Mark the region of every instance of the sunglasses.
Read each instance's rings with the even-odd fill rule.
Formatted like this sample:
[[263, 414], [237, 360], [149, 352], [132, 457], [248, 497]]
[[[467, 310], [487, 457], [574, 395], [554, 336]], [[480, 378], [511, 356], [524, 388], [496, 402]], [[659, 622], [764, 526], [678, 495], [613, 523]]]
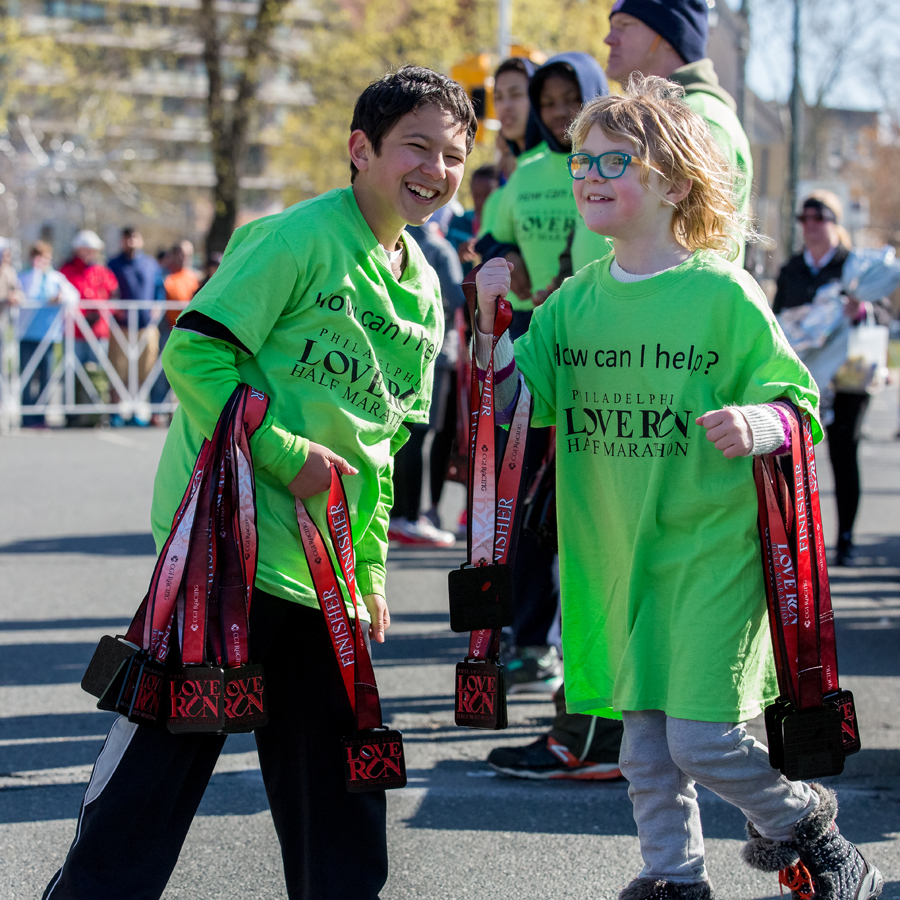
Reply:
[[806, 213], [797, 215], [796, 220], [801, 223], [811, 222], [836, 221], [832, 218], [828, 217], [821, 213], [817, 213], [811, 214]]

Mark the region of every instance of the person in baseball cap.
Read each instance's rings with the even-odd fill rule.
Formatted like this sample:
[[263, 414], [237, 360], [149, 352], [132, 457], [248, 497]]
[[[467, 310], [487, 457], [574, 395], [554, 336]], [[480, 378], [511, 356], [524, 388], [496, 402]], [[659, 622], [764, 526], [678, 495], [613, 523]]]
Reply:
[[72, 243], [72, 249], [76, 251], [78, 250], [87, 249], [99, 251], [103, 249], [105, 245], [103, 241], [94, 231], [88, 230], [80, 230], [74, 237]]

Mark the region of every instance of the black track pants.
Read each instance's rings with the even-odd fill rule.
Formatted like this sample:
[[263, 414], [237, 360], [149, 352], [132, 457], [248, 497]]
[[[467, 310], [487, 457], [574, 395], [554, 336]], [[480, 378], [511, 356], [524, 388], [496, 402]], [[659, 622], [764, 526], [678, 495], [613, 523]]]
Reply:
[[[256, 591], [251, 614], [251, 658], [264, 664], [271, 721], [255, 733], [263, 779], [282, 853], [288, 895], [291, 900], [375, 900], [387, 877], [385, 792], [349, 794], [344, 785], [340, 739], [355, 727], [321, 612]], [[173, 735], [161, 727], [134, 725], [121, 717], [116, 720], [95, 765], [78, 820], [76, 835], [62, 869], [53, 877], [43, 897], [50, 900], [157, 900], [164, 890], [224, 742], [223, 736], [204, 734]]]

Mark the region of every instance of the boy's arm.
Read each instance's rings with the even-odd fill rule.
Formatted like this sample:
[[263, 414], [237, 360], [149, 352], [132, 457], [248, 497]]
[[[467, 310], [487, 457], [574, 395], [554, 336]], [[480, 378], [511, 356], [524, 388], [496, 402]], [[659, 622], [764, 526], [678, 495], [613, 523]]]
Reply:
[[[177, 327], [172, 332], [163, 352], [163, 365], [168, 379], [185, 413], [207, 440], [211, 438], [221, 413], [234, 390], [241, 382], [237, 364], [241, 351], [228, 340]], [[289, 485], [307, 461], [310, 443], [307, 439], [290, 433], [268, 412], [261, 425], [251, 438], [250, 445], [254, 467], [266, 469], [285, 486]]]

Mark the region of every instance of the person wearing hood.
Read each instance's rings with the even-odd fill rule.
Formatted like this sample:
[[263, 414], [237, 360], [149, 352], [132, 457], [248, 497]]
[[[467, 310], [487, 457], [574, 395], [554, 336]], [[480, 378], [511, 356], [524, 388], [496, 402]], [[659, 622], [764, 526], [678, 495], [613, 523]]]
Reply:
[[[749, 141], [736, 114], [736, 102], [720, 85], [712, 61], [706, 55], [709, 32], [707, 0], [617, 0], [610, 11], [610, 30], [605, 40], [610, 49], [605, 73], [609, 79], [625, 84], [633, 73], [661, 76], [682, 86], [684, 90], [684, 102], [706, 121], [728, 161], [742, 176], [736, 180], [736, 205], [741, 216], [749, 216], [753, 169]], [[582, 222], [578, 224], [572, 247], [572, 269], [576, 271], [598, 257], [594, 253], [596, 240]], [[743, 246], [734, 262], [743, 267], [744, 253]]]
[[[536, 71], [529, 85], [529, 96], [532, 107], [537, 113], [541, 143], [525, 161], [521, 160], [502, 192], [489, 225], [489, 238], [502, 245], [502, 252], [487, 253], [479, 246], [483, 258], [499, 254], [514, 263], [512, 291], [520, 301], [530, 301], [534, 290], [544, 288], [552, 282], [559, 270], [559, 258], [579, 218], [566, 166], [566, 158], [572, 147], [566, 131], [584, 103], [596, 96], [609, 93], [607, 81], [600, 64], [590, 54], [574, 52], [557, 55]], [[514, 338], [526, 331], [531, 311], [514, 302], [514, 319], [510, 334]]]

